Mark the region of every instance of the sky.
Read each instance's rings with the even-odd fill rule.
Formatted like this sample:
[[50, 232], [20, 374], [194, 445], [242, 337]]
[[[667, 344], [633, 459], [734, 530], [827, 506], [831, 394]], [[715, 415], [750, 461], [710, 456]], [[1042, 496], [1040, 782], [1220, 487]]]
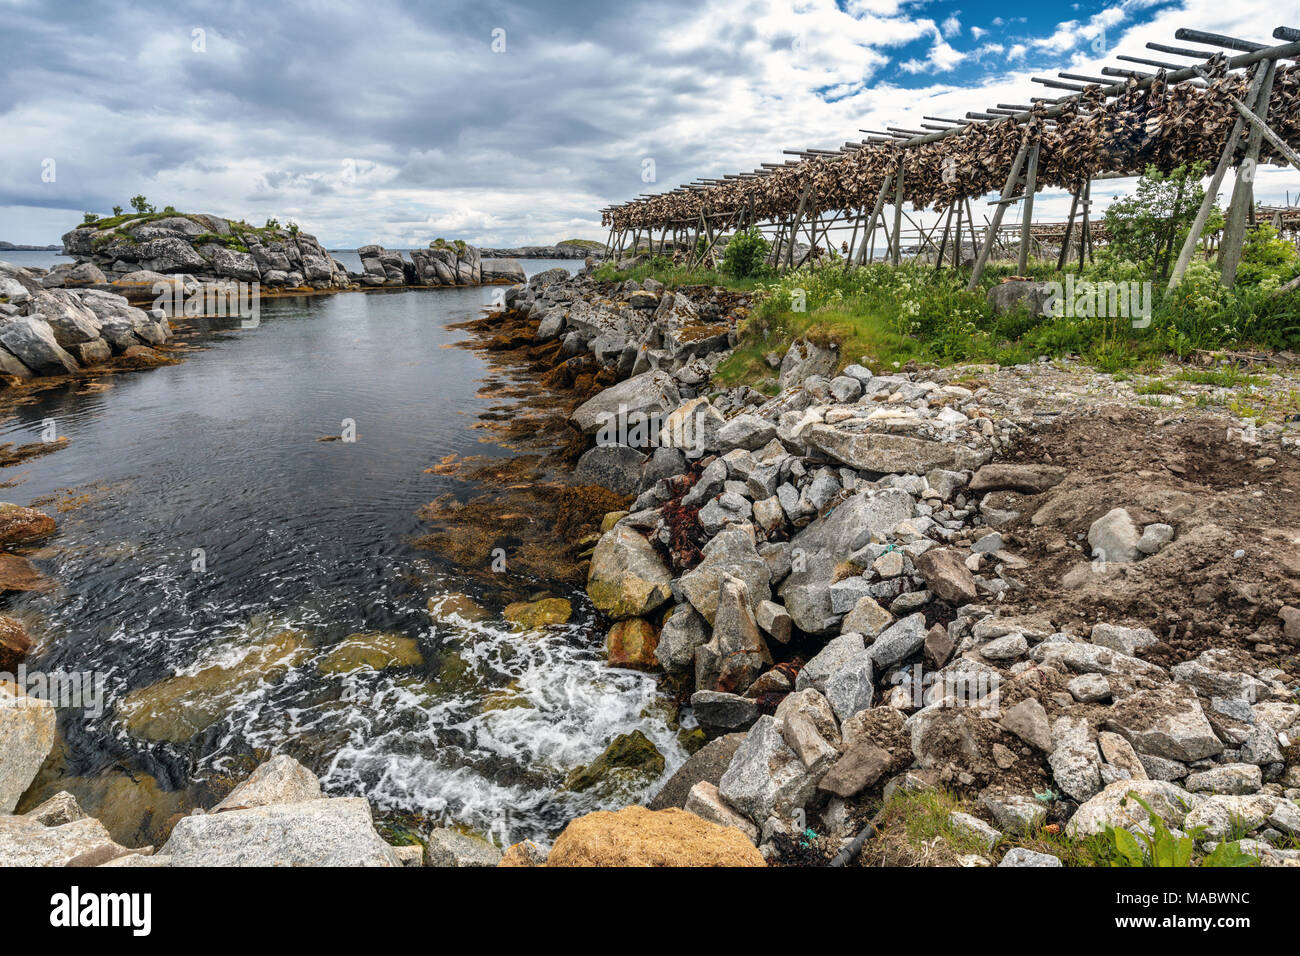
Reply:
[[[376, 242], [395, 248], [421, 247], [437, 237], [495, 246], [604, 237], [600, 208], [688, 181], [783, 161], [785, 148], [835, 148], [885, 124], [917, 129], [923, 114], [951, 117], [1044, 92], [1029, 79], [1064, 70], [1092, 74], [1119, 54], [1144, 55], [1146, 41], [1172, 43], [1180, 25], [1268, 42], [1276, 25], [1300, 26], [1300, 13], [1270, 0], [1007, 0], [1002, 3], [929, 0], [694, 0], [533, 2], [410, 0], [271, 2], [0, 0], [0, 241], [53, 244], [88, 212], [105, 214], [140, 193], [156, 206], [244, 219], [293, 221], [334, 249]], [[1300, 193], [1300, 173], [1264, 167], [1256, 178], [1256, 198], [1275, 202]], [[1065, 217], [1069, 199], [1049, 191], [1038, 200], [1037, 218]], [[1093, 187], [1099, 208], [1133, 185], [1120, 179]]]

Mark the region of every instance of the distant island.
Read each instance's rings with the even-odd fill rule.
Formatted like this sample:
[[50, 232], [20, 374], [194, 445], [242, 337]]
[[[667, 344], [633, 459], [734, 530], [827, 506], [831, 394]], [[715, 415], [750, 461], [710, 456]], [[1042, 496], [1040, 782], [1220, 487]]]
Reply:
[[63, 247], [59, 244], [47, 245], [35, 245], [15, 244], [3, 241], [0, 241], [0, 251], [38, 251], [61, 252]]

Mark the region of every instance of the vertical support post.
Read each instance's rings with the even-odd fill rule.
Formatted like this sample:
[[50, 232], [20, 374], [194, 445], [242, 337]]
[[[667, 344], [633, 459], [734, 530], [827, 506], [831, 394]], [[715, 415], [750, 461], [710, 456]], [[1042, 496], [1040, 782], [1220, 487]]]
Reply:
[[788, 269], [793, 266], [793, 255], [798, 226], [811, 191], [811, 184], [802, 192], [798, 209], [791, 224], [789, 239], [786, 252], [786, 264]]
[[1079, 262], [1080, 273], [1084, 269], [1087, 256], [1091, 242], [1090, 199], [1091, 177], [1085, 185], [1081, 202], [1081, 210]]
[[943, 261], [947, 247], [953, 215], [953, 208], [951, 205], [947, 211], [944, 228], [938, 249], [937, 249], [935, 261], [935, 268], [936, 272], [940, 271], [943, 265]]
[[902, 157], [900, 156], [897, 169], [895, 187], [894, 201], [893, 252], [891, 261], [894, 266], [899, 266], [901, 258], [901, 227], [904, 180], [904, 169]]
[[[1237, 142], [1243, 128], [1243, 121], [1239, 116], [1230, 132], [1197, 214], [1183, 245], [1169, 280], [1168, 288], [1173, 289], [1180, 283], [1200, 240], [1210, 212], [1216, 201], [1218, 192], [1236, 149]], [[1255, 68], [1245, 102], [1246, 106], [1253, 108], [1264, 79], [1265, 68], [1272, 64], [1260, 63]]]
[[[889, 192], [892, 178], [891, 174], [886, 174], [876, 199], [863, 236], [863, 242], [859, 256], [860, 264], [867, 262], [869, 258], [874, 258], [875, 231], [877, 227], [877, 222], [882, 213], [885, 199]], [[868, 255], [868, 238], [870, 242], [870, 251]]]
[[[1261, 127], [1252, 124], [1247, 142], [1246, 152], [1237, 169], [1237, 174], [1224, 228], [1220, 254], [1221, 282], [1227, 289], [1233, 286], [1240, 261], [1248, 214], [1253, 206], [1253, 180], [1263, 137]], [[1270, 60], [1260, 64], [1265, 68], [1262, 82], [1251, 112], [1266, 124], [1277, 61]]]
[[1072, 193], [1072, 202], [1058, 258], [1057, 271], [1062, 272], [1069, 255], [1069, 246], [1076, 214], [1080, 200], [1081, 190]]
[[967, 290], [972, 292], [976, 290], [991, 253], [993, 244], [997, 238], [1005, 211], [1013, 193], [1029, 149], [1029, 141], [1022, 141], [1019, 151], [1014, 159], [983, 244], [978, 255]]
[[963, 216], [963, 210], [960, 201], [956, 208], [956, 216], [955, 239], [953, 250], [953, 267], [955, 272], [960, 269], [963, 234], [962, 226]]
[[1028, 159], [1028, 166], [1022, 204], [1022, 220], [1017, 269], [1017, 275], [1024, 275], [1027, 269], [1031, 237], [1032, 218], [1039, 156], [1039, 143], [1035, 142], [1031, 148]]

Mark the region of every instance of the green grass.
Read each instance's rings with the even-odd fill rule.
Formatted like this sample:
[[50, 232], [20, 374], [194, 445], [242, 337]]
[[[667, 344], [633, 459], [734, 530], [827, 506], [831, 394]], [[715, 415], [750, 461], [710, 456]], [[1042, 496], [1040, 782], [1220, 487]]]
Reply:
[[1227, 388], [1237, 388], [1245, 385], [1256, 386], [1263, 384], [1264, 379], [1258, 376], [1250, 375], [1233, 366], [1210, 369], [1188, 368], [1182, 369], [1173, 377], [1177, 380], [1194, 384], [1211, 385]]
[[[846, 270], [841, 262], [799, 269], [779, 276], [741, 280], [713, 270], [688, 270], [660, 258], [624, 271], [606, 263], [595, 277], [612, 280], [657, 278], [671, 288], [705, 283], [754, 294], [754, 309], [741, 323], [739, 348], [721, 365], [716, 379], [723, 384], [769, 385], [774, 372], [764, 358], [770, 353], [784, 354], [791, 342], [802, 337], [839, 347], [842, 365], [857, 361], [878, 371], [913, 362], [943, 365], [963, 363], [1023, 364], [1040, 358], [1081, 358], [1101, 371], [1127, 377], [1131, 370], [1155, 371], [1167, 361], [1185, 358], [1198, 350], [1247, 347], [1300, 348], [1300, 293], [1277, 294], [1276, 283], [1242, 284], [1230, 292], [1218, 285], [1217, 275], [1203, 263], [1194, 264], [1183, 284], [1167, 295], [1157, 283], [1150, 325], [1136, 329], [1129, 318], [1035, 316], [1025, 310], [996, 316], [987, 302], [987, 291], [1014, 271], [1010, 264], [991, 264], [974, 292], [965, 291], [969, 273], [958, 274], [913, 262], [894, 268], [881, 263]], [[1251, 377], [1230, 369], [1189, 369], [1175, 380], [1234, 388], [1254, 384]], [[1132, 265], [1104, 262], [1084, 269], [1080, 279], [1126, 282], [1141, 279]], [[1061, 281], [1054, 262], [1034, 262], [1027, 271], [1032, 279]], [[1139, 386], [1139, 395], [1178, 394], [1173, 384]]]
[[1135, 394], [1142, 395], [1175, 395], [1179, 394], [1178, 390], [1167, 382], [1158, 379], [1142, 383], [1134, 387]]

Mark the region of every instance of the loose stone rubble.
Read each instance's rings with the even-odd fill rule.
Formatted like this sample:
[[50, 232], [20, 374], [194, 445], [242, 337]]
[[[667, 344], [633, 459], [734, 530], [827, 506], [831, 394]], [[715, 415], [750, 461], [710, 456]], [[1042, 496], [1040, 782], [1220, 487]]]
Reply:
[[[776, 394], [708, 385], [748, 305], [717, 289], [664, 290], [657, 282], [609, 284], [543, 275], [507, 292], [507, 304], [538, 320], [538, 339], [561, 339], [569, 355], [589, 352], [623, 380], [581, 407], [571, 420], [604, 456], [619, 448], [621, 487], [636, 499], [603, 535], [591, 561], [589, 590], [596, 607], [614, 618], [636, 615], [660, 632], [655, 664], [684, 695], [710, 738], [745, 732], [720, 779], [698, 783], [680, 806], [755, 839], [766, 858], [779, 859], [797, 820], [818, 820], [837, 850], [856, 834], [845, 808], [902, 787], [943, 787], [965, 796], [985, 820], [966, 814], [957, 822], [992, 847], [1009, 834], [1030, 832], [1050, 817], [1074, 836], [1147, 823], [1125, 794], [1134, 789], [1175, 827], [1189, 814], [1215, 825], [1244, 806], [1261, 846], [1283, 842], [1300, 796], [1300, 717], [1294, 672], [1212, 648], [1181, 659], [1155, 631], [1162, 621], [1010, 614], [1036, 572], [1017, 546], [1024, 527], [1051, 526], [1079, 506], [1070, 469], [1041, 461], [1016, 461], [1013, 449], [1061, 413], [1114, 402], [1102, 389], [1078, 389], [1044, 402], [1024, 381], [1060, 375], [1057, 367], [874, 372], [812, 342], [798, 341], [780, 362]], [[1158, 566], [1199, 534], [1186, 506], [1159, 511], [1120, 497], [1092, 513], [1066, 547], [1078, 555], [1072, 579]], [[1300, 626], [1293, 587], [1265, 630], [1280, 647], [1295, 646]], [[1005, 855], [1002, 866], [1057, 866], [1057, 858], [1024, 849]], [[1276, 863], [1292, 852], [1275, 848], [1261, 859]]]

